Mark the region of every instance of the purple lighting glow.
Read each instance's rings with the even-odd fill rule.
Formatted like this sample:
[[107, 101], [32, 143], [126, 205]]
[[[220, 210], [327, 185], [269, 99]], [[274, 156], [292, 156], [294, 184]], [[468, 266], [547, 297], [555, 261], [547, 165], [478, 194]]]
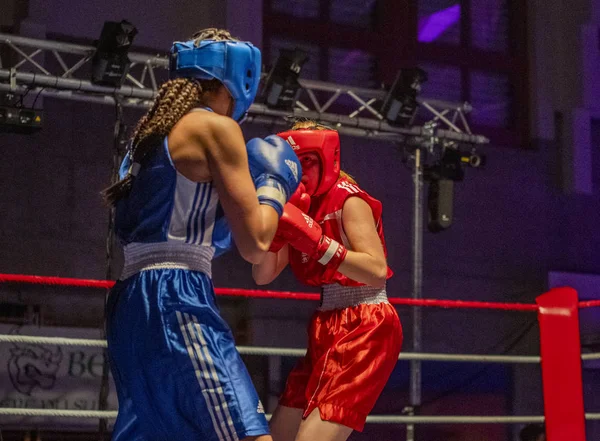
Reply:
[[348, 53], [344, 58], [341, 64], [341, 66], [349, 67], [354, 65], [361, 61], [361, 58], [364, 58], [364, 54], [362, 51], [358, 50], [353, 50], [349, 52]]
[[459, 21], [461, 12], [460, 3], [452, 6], [419, 19], [418, 28], [418, 42], [430, 42], [434, 41], [446, 31], [446, 30]]

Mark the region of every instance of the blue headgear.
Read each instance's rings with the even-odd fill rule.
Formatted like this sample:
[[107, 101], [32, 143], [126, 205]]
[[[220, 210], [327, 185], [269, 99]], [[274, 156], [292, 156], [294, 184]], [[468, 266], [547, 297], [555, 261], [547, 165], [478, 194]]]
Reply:
[[194, 41], [174, 42], [171, 49], [170, 70], [171, 78], [183, 77], [201, 79], [216, 79], [222, 82], [232, 96], [234, 103], [232, 118], [239, 121], [246, 113], [255, 98], [259, 86], [261, 69], [261, 55], [260, 50], [248, 42], [202, 40], [195, 46]]

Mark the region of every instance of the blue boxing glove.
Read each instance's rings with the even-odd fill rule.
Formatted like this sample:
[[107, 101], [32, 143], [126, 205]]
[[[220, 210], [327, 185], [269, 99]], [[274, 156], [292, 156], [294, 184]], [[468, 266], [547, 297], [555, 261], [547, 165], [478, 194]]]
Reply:
[[287, 141], [275, 135], [271, 135], [264, 139], [256, 138], [250, 140], [246, 146], [249, 162], [250, 173], [254, 182], [260, 204], [271, 205], [281, 217], [283, 211], [283, 207], [298, 187], [301, 177], [301, 165], [294, 151]]

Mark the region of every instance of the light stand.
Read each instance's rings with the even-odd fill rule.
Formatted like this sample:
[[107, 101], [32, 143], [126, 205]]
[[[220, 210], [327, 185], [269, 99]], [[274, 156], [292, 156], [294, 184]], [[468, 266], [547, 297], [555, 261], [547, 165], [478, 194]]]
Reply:
[[[481, 142], [471, 134], [467, 123], [465, 134], [453, 121], [448, 129], [437, 129], [438, 124], [445, 124], [444, 118], [435, 117], [424, 125], [417, 136], [407, 137], [407, 147], [410, 167], [412, 172], [413, 192], [412, 229], [412, 255], [411, 264], [412, 288], [411, 297], [416, 300], [422, 299], [423, 273], [423, 237], [424, 215], [423, 190], [425, 178], [432, 175], [431, 170], [452, 170], [452, 175], [447, 172], [446, 177], [450, 176], [462, 178], [464, 166], [480, 166], [484, 161], [483, 157], [474, 153], [461, 153], [456, 145], [461, 144], [473, 145]], [[402, 412], [411, 416], [418, 414], [422, 401], [422, 365], [420, 360], [410, 360], [409, 404]], [[412, 351], [419, 354], [422, 350], [422, 308], [417, 306], [412, 308]], [[407, 441], [415, 441], [415, 424], [407, 424]], [[448, 157], [452, 159], [451, 166], [443, 161], [449, 162]], [[435, 115], [440, 112], [431, 112]], [[456, 157], [458, 162], [453, 162]], [[457, 112], [463, 111], [457, 108]]]
[[[112, 164], [111, 177], [111, 184], [116, 183], [119, 179], [119, 168], [124, 155], [123, 147], [126, 143], [126, 128], [124, 121], [122, 99], [115, 95], [115, 122], [113, 134]], [[114, 223], [115, 213], [114, 207], [110, 207], [108, 215], [108, 229], [105, 246], [106, 254], [106, 280], [113, 280], [114, 276], [113, 271], [115, 248], [115, 227]], [[98, 405], [99, 410], [108, 410], [109, 383], [109, 371], [108, 350], [104, 348], [102, 371]], [[99, 441], [106, 441], [106, 437], [108, 430], [108, 420], [103, 418], [99, 420]], [[107, 290], [105, 300], [104, 320], [102, 326], [102, 338], [106, 340], [106, 325], [108, 297], [110, 291]]]

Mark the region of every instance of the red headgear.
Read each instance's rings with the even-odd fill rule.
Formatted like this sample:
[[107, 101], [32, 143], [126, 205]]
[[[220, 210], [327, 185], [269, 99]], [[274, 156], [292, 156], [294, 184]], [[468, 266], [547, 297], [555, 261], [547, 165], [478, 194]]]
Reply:
[[291, 130], [276, 134], [288, 142], [298, 156], [305, 153], [316, 153], [320, 159], [321, 165], [321, 176], [318, 184], [312, 196], [317, 196], [323, 194], [333, 186], [338, 179], [340, 174], [340, 145], [338, 132], [334, 130]]

